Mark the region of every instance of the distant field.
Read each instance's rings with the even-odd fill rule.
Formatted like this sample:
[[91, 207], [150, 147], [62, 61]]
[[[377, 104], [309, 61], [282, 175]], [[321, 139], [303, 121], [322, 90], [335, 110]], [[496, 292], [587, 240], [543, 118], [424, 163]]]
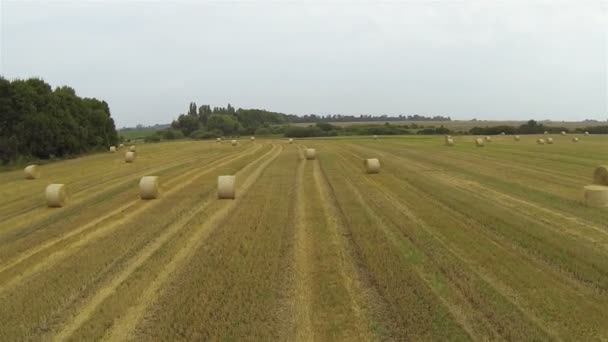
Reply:
[[[526, 123], [526, 121], [461, 121], [455, 120], [453, 121], [390, 121], [389, 124], [407, 125], [416, 124], [420, 126], [433, 126], [438, 127], [442, 125], [447, 128], [458, 131], [466, 131], [476, 126], [482, 127], [489, 126], [507, 125], [512, 126], [519, 126]], [[550, 121], [541, 121], [544, 125], [548, 126], [565, 127], [571, 129], [581, 128], [593, 126], [608, 125], [608, 122], [572, 122]], [[379, 124], [385, 124], [381, 121], [371, 121], [367, 122], [336, 122], [331, 124], [338, 126], [362, 125]], [[300, 123], [291, 125], [299, 126], [308, 126], [313, 124], [311, 123]]]
[[[369, 137], [299, 140], [289, 145], [285, 139], [241, 139], [238, 147], [207, 141], [187, 141], [138, 145], [136, 162], [128, 165], [123, 160], [125, 150], [43, 165], [41, 179], [25, 181], [21, 171], [0, 172], [0, 341], [46, 340], [103, 341], [253, 340], [266, 341], [370, 341], [393, 340], [422, 341], [538, 341], [545, 340], [590, 341], [608, 340], [608, 210], [591, 209], [582, 203], [582, 187], [590, 183], [594, 167], [607, 162], [608, 135], [581, 136], [577, 144], [568, 136], [553, 135], [555, 145], [535, 145], [536, 136], [525, 136], [517, 143], [509, 136], [497, 136], [483, 148], [474, 147], [473, 137], [455, 137], [456, 146], [445, 147], [441, 136]], [[46, 208], [43, 193], [47, 183], [66, 183], [72, 198], [65, 208]], [[138, 198], [138, 181], [142, 175], [159, 175], [163, 192], [157, 200], [143, 201]], [[237, 179], [236, 200], [217, 200], [217, 176], [235, 173]], [[364, 174], [363, 158], [380, 158], [380, 174]], [[316, 148], [317, 160], [304, 160], [305, 147]]]

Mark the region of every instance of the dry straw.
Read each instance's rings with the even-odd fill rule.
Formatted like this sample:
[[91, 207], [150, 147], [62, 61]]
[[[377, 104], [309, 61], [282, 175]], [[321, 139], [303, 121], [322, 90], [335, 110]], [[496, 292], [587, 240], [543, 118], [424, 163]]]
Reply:
[[584, 135], [589, 135], [589, 133], [590, 132], [586, 131], [585, 130]]
[[224, 175], [218, 177], [218, 199], [235, 199], [235, 176]]
[[231, 140], [231, 145], [233, 146], [237, 146], [238, 142], [237, 144], [237, 140]]
[[588, 185], [584, 187], [584, 192], [585, 202], [587, 206], [600, 208], [604, 208], [608, 207], [608, 187], [603, 185]]
[[67, 192], [64, 184], [51, 184], [46, 187], [45, 194], [48, 207], [62, 207], [66, 205], [68, 200]]
[[491, 142], [492, 140], [493, 139], [489, 136], [486, 136], [485, 139], [486, 142]]
[[448, 146], [454, 146], [454, 140], [451, 138], [447, 138], [445, 144]]
[[367, 173], [370, 174], [379, 173], [380, 171], [380, 163], [378, 159], [376, 158], [372, 158], [370, 159], [365, 159], [364, 161], [364, 165]]
[[143, 200], [157, 199], [160, 193], [159, 189], [158, 178], [157, 176], [145, 176], [140, 179], [139, 185], [140, 193], [140, 198]]
[[521, 139], [519, 135], [515, 135], [514, 138], [515, 141], [520, 141], [520, 139]]
[[545, 145], [545, 139], [541, 139], [543, 138], [537, 140], [537, 144], [541, 145]]
[[125, 162], [128, 163], [132, 163], [134, 162], [136, 157], [136, 153], [131, 151], [129, 151], [125, 153]]
[[306, 159], [309, 160], [314, 160], [316, 157], [316, 150], [312, 148], [307, 148], [305, 151]]
[[552, 144], [554, 143], [553, 138], [549, 137], [546, 139], [547, 144]]
[[116, 152], [116, 146], [110, 146], [109, 151], [113, 153]]
[[40, 176], [40, 171], [38, 166], [36, 165], [28, 165], [24, 170], [24, 174], [26, 179], [38, 179]]
[[579, 141], [579, 138], [577, 137], [573, 137], [572, 140], [572, 142], [576, 142], [575, 143]]
[[608, 185], [608, 166], [604, 165], [600, 165], [594, 170], [593, 179], [594, 184], [603, 185]]
[[291, 144], [295, 141], [291, 138], [288, 140], [289, 144]]
[[564, 136], [566, 136], [567, 133], [565, 131], [561, 131], [561, 135]]
[[251, 141], [254, 141], [255, 139], [254, 135], [253, 137], [252, 135], [250, 138]]
[[221, 143], [222, 139], [221, 141], [221, 138], [217, 137], [219, 138], [216, 138], [216, 142]]
[[123, 146], [125, 145], [121, 143], [119, 146], [121, 148], [125, 147]]
[[475, 141], [476, 146], [479, 147], [483, 147], [484, 145], [484, 140], [481, 138], [476, 138]]
[[135, 145], [131, 145], [129, 148], [129, 151], [132, 152], [136, 152], [136, 147]]

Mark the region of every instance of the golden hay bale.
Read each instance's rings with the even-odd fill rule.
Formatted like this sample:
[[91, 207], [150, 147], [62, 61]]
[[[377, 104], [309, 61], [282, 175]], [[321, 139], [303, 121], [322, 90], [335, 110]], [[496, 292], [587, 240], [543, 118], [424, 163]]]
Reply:
[[476, 146], [479, 147], [483, 147], [484, 145], [484, 139], [480, 138], [476, 138], [475, 141]]
[[547, 144], [552, 144], [554, 143], [553, 138], [549, 137], [546, 139]]
[[312, 148], [307, 148], [305, 151], [306, 159], [309, 160], [314, 160], [316, 157], [316, 150]]
[[604, 165], [600, 165], [594, 169], [593, 180], [594, 184], [604, 185], [608, 185], [608, 166]]
[[160, 195], [158, 180], [158, 176], [145, 176], [140, 179], [139, 185], [140, 193], [140, 198], [144, 200], [156, 199]]
[[378, 135], [374, 135], [373, 138], [373, 139], [377, 140], [378, 139]]
[[40, 177], [40, 171], [38, 166], [36, 165], [28, 165], [24, 170], [24, 174], [26, 179], [36, 179]]
[[295, 141], [291, 138], [287, 141], [289, 141], [289, 144], [291, 144]]
[[365, 159], [364, 161], [364, 165], [367, 173], [370, 174], [375, 173], [379, 173], [380, 171], [380, 163], [378, 159], [376, 158], [373, 158], [369, 159]]
[[109, 151], [113, 153], [116, 152], [116, 146], [110, 146]]
[[132, 152], [136, 152], [136, 147], [135, 145], [131, 145], [129, 148], [129, 151]]
[[222, 139], [218, 137], [217, 139], [216, 137], [216, 140], [219, 144], [222, 140]]
[[235, 199], [235, 176], [228, 175], [218, 176], [218, 199]]
[[586, 205], [591, 207], [604, 208], [608, 207], [608, 187], [603, 185], [588, 185], [584, 187], [584, 196]]
[[486, 142], [491, 142], [492, 140], [493, 139], [489, 136], [486, 136], [485, 139]]
[[545, 136], [546, 134], [550, 134], [549, 133], [548, 131], [544, 131]]
[[254, 135], [253, 137], [252, 135], [250, 138], [251, 141], [254, 141], [255, 139]]
[[521, 139], [519, 135], [515, 135], [514, 138], [515, 141], [520, 141], [520, 139]]
[[590, 132], [586, 131], [585, 130], [584, 135], [589, 135], [589, 133]]
[[575, 143], [579, 141], [579, 138], [577, 137], [573, 137], [572, 140], [572, 142], [576, 142]]
[[119, 147], [122, 148], [124, 147], [124, 144], [121, 143], [120, 145], [119, 143]]
[[68, 200], [67, 192], [64, 184], [51, 184], [46, 187], [45, 194], [48, 207], [62, 207], [66, 205]]
[[561, 133], [560, 133], [562, 136], [566, 136], [567, 133], [565, 131], [561, 131]]
[[449, 146], [454, 146], [454, 140], [452, 138], [448, 138], [447, 140], [446, 138], [446, 145]]
[[543, 138], [537, 140], [537, 144], [541, 145], [545, 145], [545, 139], [541, 139]]
[[231, 145], [233, 146], [237, 146], [238, 142], [237, 144], [237, 140], [231, 140]]
[[505, 132], [501, 132], [500, 135], [504, 135], [503, 136], [507, 134]]
[[125, 153], [125, 162], [128, 163], [132, 163], [134, 162], [136, 157], [136, 153], [131, 151], [129, 151]]

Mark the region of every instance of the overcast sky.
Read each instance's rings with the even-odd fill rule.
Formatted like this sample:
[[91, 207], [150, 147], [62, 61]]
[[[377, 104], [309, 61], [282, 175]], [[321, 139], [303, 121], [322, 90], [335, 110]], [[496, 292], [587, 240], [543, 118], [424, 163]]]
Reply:
[[167, 123], [186, 110], [190, 101], [217, 106], [230, 103], [237, 107], [259, 108], [296, 114], [402, 114], [449, 115], [457, 119], [539, 119], [576, 120], [591, 118], [606, 120], [608, 116], [608, 1], [420, 1], [342, 1], [338, 2], [202, 1], [0, 1], [0, 74], [8, 78], [41, 77], [54, 86], [69, 85], [81, 96], [94, 97], [108, 101], [118, 127], [142, 124]]

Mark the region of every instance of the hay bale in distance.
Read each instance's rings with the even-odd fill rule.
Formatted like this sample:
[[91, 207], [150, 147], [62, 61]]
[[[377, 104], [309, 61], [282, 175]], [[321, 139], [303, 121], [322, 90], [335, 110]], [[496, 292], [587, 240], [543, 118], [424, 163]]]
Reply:
[[608, 187], [603, 185], [588, 185], [584, 187], [584, 192], [585, 204], [590, 207], [603, 208], [608, 207]]
[[288, 140], [289, 144], [291, 144], [295, 141], [291, 138]]
[[368, 174], [379, 173], [380, 171], [380, 163], [378, 159], [376, 158], [372, 158], [370, 159], [366, 159], [364, 160], [364, 164], [366, 171]]
[[316, 150], [312, 148], [307, 148], [305, 151], [305, 155], [307, 160], [314, 160], [316, 157]]
[[475, 141], [476, 146], [479, 147], [483, 147], [484, 145], [484, 139], [480, 138], [476, 138]]
[[520, 141], [520, 139], [521, 139], [519, 135], [515, 135], [514, 138], [515, 141]]
[[562, 136], [566, 136], [567, 133], [565, 131], [561, 131], [561, 133], [560, 133]]
[[136, 157], [136, 153], [131, 151], [129, 151], [125, 153], [125, 162], [128, 163], [132, 163], [134, 162]]
[[451, 138], [447, 138], [445, 144], [448, 146], [454, 146], [454, 140]]
[[572, 142], [576, 142], [575, 143], [579, 141], [579, 138], [577, 137], [573, 137], [572, 140]]
[[121, 148], [125, 147], [124, 146], [124, 144], [122, 143], [118, 146]]
[[376, 140], [379, 138], [377, 137], [379, 136], [375, 135], [372, 137]]
[[26, 167], [25, 167], [24, 171], [25, 179], [38, 179], [40, 176], [40, 171], [38, 165], [35, 165], [33, 164]]
[[547, 144], [552, 144], [554, 143], [553, 138], [549, 137], [546, 139]]
[[231, 140], [231, 145], [233, 146], [237, 146], [238, 144], [237, 140]]
[[254, 135], [253, 137], [252, 135], [250, 138], [251, 141], [254, 141], [255, 139]]
[[135, 145], [131, 145], [129, 148], [129, 151], [132, 152], [136, 152], [136, 147]]
[[603, 185], [604, 185], [608, 186], [608, 166], [604, 165], [600, 165], [594, 170], [593, 179], [594, 184]]
[[216, 137], [216, 142], [221, 143], [222, 139], [218, 137], [217, 139]]
[[545, 145], [545, 139], [540, 138], [542, 139], [537, 139], [537, 144], [541, 145]]
[[550, 133], [548, 131], [544, 131], [545, 136], [546, 135]]
[[111, 153], [115, 153], [116, 151], [116, 146], [110, 146], [109, 150]]
[[590, 132], [586, 131], [585, 130], [584, 135], [589, 135], [589, 133]]
[[503, 136], [507, 134], [505, 132], [501, 132], [500, 135], [504, 135]]
[[486, 142], [491, 142], [492, 140], [493, 139], [489, 136], [486, 136], [485, 139]]
[[68, 198], [66, 188], [64, 184], [51, 184], [46, 187], [45, 194], [46, 199], [48, 207], [62, 207], [67, 204]]
[[218, 199], [235, 199], [235, 176], [231, 175], [224, 175], [218, 177]]
[[139, 185], [140, 193], [140, 198], [143, 200], [147, 200], [154, 199], [158, 198], [159, 194], [160, 194], [158, 182], [158, 176], [145, 176], [140, 179]]

